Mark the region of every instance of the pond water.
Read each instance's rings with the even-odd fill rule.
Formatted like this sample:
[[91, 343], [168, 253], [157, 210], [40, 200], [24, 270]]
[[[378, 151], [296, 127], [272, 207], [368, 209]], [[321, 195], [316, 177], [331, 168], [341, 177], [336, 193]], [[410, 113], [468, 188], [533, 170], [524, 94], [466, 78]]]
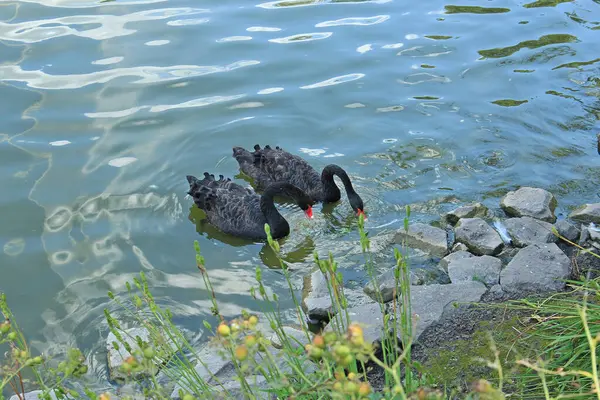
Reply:
[[[124, 293], [126, 281], [145, 270], [158, 302], [171, 308], [178, 324], [203, 337], [202, 319], [210, 319], [210, 303], [194, 261], [193, 241], [198, 239], [225, 316], [236, 316], [242, 308], [260, 310], [249, 296], [256, 265], [275, 267], [273, 256], [260, 244], [244, 244], [219, 234], [198, 222], [201, 215], [187, 195], [186, 175], [207, 172], [233, 177], [239, 173], [231, 147], [274, 144], [306, 158], [317, 170], [332, 162], [346, 169], [366, 204], [370, 236], [377, 237], [401, 227], [405, 204], [415, 204], [415, 219], [433, 219], [456, 202], [480, 201], [494, 207], [503, 193], [521, 184], [550, 189], [559, 199], [559, 216], [578, 203], [598, 201], [600, 162], [595, 139], [600, 127], [600, 0], [471, 1], [454, 4], [443, 1], [358, 0], [218, 1], [151, 0], [99, 2], [84, 0], [5, 0], [0, 3], [0, 242], [0, 284], [35, 347], [42, 352], [66, 345], [79, 345], [91, 360], [100, 382], [105, 375], [103, 308], [119, 311], [107, 298], [106, 292]], [[299, 289], [302, 274], [310, 269], [313, 251], [337, 256], [350, 286], [364, 283], [355, 218], [345, 198], [337, 207], [315, 207], [315, 219], [308, 221], [296, 207], [282, 207], [293, 231], [281, 247]], [[284, 295], [288, 288], [280, 271], [272, 267], [262, 274], [271, 291]], [[283, 308], [290, 306], [289, 295], [283, 298]], [[391, 260], [382, 255], [382, 267]]]

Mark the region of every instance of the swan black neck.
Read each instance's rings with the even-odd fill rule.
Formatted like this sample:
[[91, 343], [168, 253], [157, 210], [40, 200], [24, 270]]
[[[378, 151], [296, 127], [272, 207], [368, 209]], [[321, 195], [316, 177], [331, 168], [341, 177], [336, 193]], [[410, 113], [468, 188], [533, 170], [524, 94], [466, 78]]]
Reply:
[[279, 212], [275, 206], [274, 201], [274, 197], [283, 194], [282, 189], [279, 184], [275, 184], [268, 187], [261, 196], [260, 205], [261, 210], [271, 230], [271, 236], [276, 239], [284, 237], [288, 235], [290, 231], [289, 223], [285, 219]]
[[340, 167], [331, 163], [322, 170], [321, 180], [323, 185], [324, 197], [324, 202], [335, 202], [339, 201], [341, 197], [341, 193], [333, 178], [334, 176], [338, 176], [342, 182], [348, 195], [355, 195], [356, 193], [350, 180], [346, 172]]

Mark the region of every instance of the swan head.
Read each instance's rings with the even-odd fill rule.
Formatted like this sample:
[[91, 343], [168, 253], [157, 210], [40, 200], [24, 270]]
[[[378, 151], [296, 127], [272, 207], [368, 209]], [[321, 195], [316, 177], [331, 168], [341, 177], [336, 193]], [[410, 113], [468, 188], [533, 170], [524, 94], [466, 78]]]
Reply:
[[350, 204], [357, 216], [363, 215], [366, 220], [366, 216], [367, 217], [364, 210], [364, 206], [362, 198], [356, 193], [355, 192], [353, 193], [349, 193], [348, 196]]

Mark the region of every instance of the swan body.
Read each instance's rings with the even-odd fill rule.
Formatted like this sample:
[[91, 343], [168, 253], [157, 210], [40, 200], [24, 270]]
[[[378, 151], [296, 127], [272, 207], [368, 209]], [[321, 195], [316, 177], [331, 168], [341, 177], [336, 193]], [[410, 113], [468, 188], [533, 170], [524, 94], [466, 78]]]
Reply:
[[187, 179], [190, 187], [188, 194], [192, 196], [196, 205], [205, 212], [209, 222], [225, 233], [242, 238], [263, 240], [267, 238], [263, 227], [267, 222], [270, 226], [272, 238], [277, 239], [287, 236], [290, 232], [290, 228], [287, 222], [276, 209], [273, 200], [274, 196], [286, 197], [295, 201], [310, 219], [312, 216], [312, 201], [303, 191], [288, 183], [278, 183], [269, 185], [261, 196], [248, 189], [243, 187], [220, 175], [218, 180], [211, 174], [205, 172], [202, 180], [188, 174]]
[[339, 201], [341, 197], [341, 193], [332, 177], [337, 176], [342, 180], [352, 208], [359, 215], [364, 213], [364, 206], [361, 197], [356, 193], [346, 172], [340, 167], [334, 164], [327, 165], [320, 174], [302, 158], [285, 151], [278, 146], [273, 149], [268, 145], [261, 149], [258, 143], [251, 152], [241, 147], [233, 147], [233, 156], [238, 163], [242, 172], [254, 179], [257, 189], [262, 191], [271, 184], [277, 182], [287, 182], [297, 187], [303, 191], [315, 202], [333, 203]]

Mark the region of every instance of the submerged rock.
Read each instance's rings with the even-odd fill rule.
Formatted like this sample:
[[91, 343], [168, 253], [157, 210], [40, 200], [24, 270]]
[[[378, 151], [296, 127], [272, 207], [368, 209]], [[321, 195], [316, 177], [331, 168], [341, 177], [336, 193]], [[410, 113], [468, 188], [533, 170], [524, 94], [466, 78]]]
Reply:
[[555, 225], [556, 229], [561, 236], [572, 242], [577, 242], [581, 232], [577, 227], [568, 221], [563, 219], [556, 222]]
[[549, 223], [529, 217], [522, 217], [520, 218], [511, 218], [503, 222], [504, 223], [511, 238], [514, 245], [520, 247], [524, 247], [536, 243], [554, 243], [559, 239], [552, 231], [553, 225]]
[[455, 225], [460, 219], [465, 218], [471, 218], [480, 217], [482, 218], [488, 216], [489, 212], [488, 208], [484, 205], [480, 203], [475, 203], [475, 204], [463, 206], [459, 207], [452, 211], [445, 214], [444, 218], [449, 224]]
[[490, 256], [481, 256], [477, 257], [472, 257], [455, 259], [451, 261], [448, 266], [448, 274], [452, 283], [475, 281], [481, 282], [488, 286], [492, 286], [499, 283], [500, 272], [502, 267], [502, 263], [500, 259]]
[[591, 223], [600, 224], [600, 203], [596, 203], [592, 204], [586, 204], [574, 210], [569, 216], [569, 218], [575, 221], [585, 223]]
[[422, 223], [413, 223], [409, 225], [408, 232], [403, 229], [398, 230], [396, 234], [396, 243], [400, 244], [405, 240], [406, 245], [410, 247], [419, 249], [432, 255], [442, 257], [448, 253], [448, 242], [446, 233], [444, 230]]
[[[428, 269], [418, 268], [420, 269], [410, 270], [409, 273], [410, 285], [415, 286], [427, 284], [431, 282], [446, 283], [450, 283], [443, 271], [437, 271], [434, 269]], [[396, 279], [394, 273], [395, 268], [391, 268], [391, 269], [378, 276], [376, 279], [378, 289], [381, 294], [382, 299], [384, 303], [392, 300], [394, 291], [396, 290]], [[371, 281], [364, 286], [364, 291], [373, 301], [379, 301], [378, 295], [375, 290]]]
[[[107, 338], [107, 355], [108, 359], [109, 379], [117, 381], [135, 378], [139, 378], [150, 375], [148, 373], [157, 373], [159, 369], [158, 364], [153, 371], [145, 371], [140, 373], [139, 376], [131, 376], [121, 371], [121, 365], [123, 364], [124, 360], [131, 356], [131, 355], [117, 339], [115, 335], [110, 331]], [[121, 332], [124, 341], [127, 342], [133, 351], [140, 350], [136, 339], [138, 336], [143, 342], [147, 343], [151, 342], [150, 334], [145, 328], [132, 328]], [[172, 353], [174, 354], [177, 348], [176, 344], [172, 343]], [[113, 344], [115, 341], [118, 345], [118, 350], [115, 349]]]
[[556, 219], [554, 212], [557, 205], [556, 198], [549, 192], [543, 189], [530, 187], [523, 187], [517, 190], [507, 193], [502, 199], [500, 204], [503, 210], [510, 216], [519, 217], [527, 216], [549, 222], [554, 223]]
[[547, 244], [534, 244], [520, 250], [507, 266], [502, 271], [500, 275], [500, 283], [504, 292], [543, 292], [558, 291], [564, 289], [565, 285], [564, 279], [568, 279], [570, 275], [570, 260], [559, 248], [555, 243]]
[[481, 218], [466, 218], [459, 221], [455, 232], [457, 241], [465, 244], [471, 252], [477, 255], [496, 255], [502, 250], [504, 243], [497, 232]]

